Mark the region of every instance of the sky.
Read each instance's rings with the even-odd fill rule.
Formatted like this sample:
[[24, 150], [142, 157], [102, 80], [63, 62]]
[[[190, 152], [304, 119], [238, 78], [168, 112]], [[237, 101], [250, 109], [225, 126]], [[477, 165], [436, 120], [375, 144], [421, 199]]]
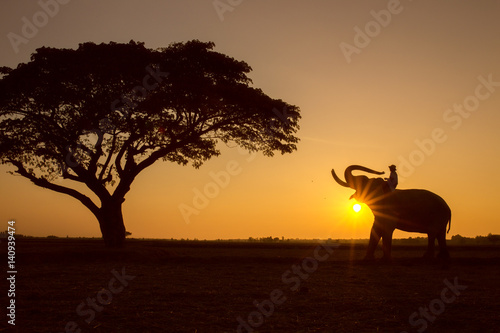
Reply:
[[[313, 238], [368, 238], [374, 217], [365, 205], [359, 213], [352, 212], [351, 190], [337, 185], [330, 175], [333, 167], [340, 174], [353, 163], [388, 173], [389, 164], [397, 164], [401, 189], [420, 188], [431, 190], [445, 199], [453, 211], [450, 235], [474, 236], [500, 233], [500, 223], [498, 206], [500, 182], [499, 166], [500, 118], [500, 1], [430, 0], [320, 1], [276, 0], [156, 0], [134, 1], [3, 0], [0, 4], [0, 66], [14, 67], [29, 60], [38, 47], [75, 48], [84, 41], [97, 43], [141, 41], [149, 48], [165, 47], [172, 43], [195, 39], [214, 42], [216, 51], [248, 63], [253, 69], [249, 75], [254, 85], [270, 96], [300, 107], [302, 115], [298, 136], [301, 140], [295, 153], [270, 157], [244, 152], [236, 147], [222, 147], [222, 155], [205, 163], [201, 168], [158, 162], [138, 176], [127, 195], [123, 208], [126, 229], [138, 238], [219, 239], [258, 237]], [[100, 237], [98, 221], [81, 203], [71, 197], [37, 187], [24, 178], [7, 174], [14, 168], [3, 165], [0, 169], [0, 224], [15, 219], [17, 233], [39, 236]], [[396, 231], [393, 237], [426, 236]], [[190, 206], [190, 215], [181, 212]]]

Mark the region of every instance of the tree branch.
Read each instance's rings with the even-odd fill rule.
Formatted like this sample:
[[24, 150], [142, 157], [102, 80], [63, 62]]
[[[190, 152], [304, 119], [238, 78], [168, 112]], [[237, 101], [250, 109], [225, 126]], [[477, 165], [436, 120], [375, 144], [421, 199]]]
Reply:
[[80, 201], [84, 205], [97, 217], [99, 213], [99, 207], [88, 197], [73, 189], [51, 183], [43, 178], [38, 178], [32, 174], [27, 171], [24, 167], [21, 162], [15, 161], [10, 160], [9, 162], [19, 169], [15, 172], [28, 179], [33, 182], [37, 186], [45, 188], [61, 193], [69, 195]]
[[[113, 133], [113, 137], [110, 150], [106, 160], [103, 166], [100, 174], [98, 179], [101, 181], [102, 181], [105, 174], [106, 169], [107, 169], [110, 162], [114, 153], [114, 152], [116, 145], [117, 134], [115, 133]], [[111, 167], [108, 176], [108, 177], [111, 175], [112, 165]]]
[[[124, 171], [121, 164], [121, 160], [126, 151], [130, 148], [130, 146], [134, 141], [134, 137], [133, 133], [131, 133], [128, 139], [124, 142], [117, 155], [115, 159], [115, 167], [120, 177], [123, 175]], [[126, 161], [126, 165], [129, 159], [132, 158], [133, 160], [133, 156], [129, 156]]]

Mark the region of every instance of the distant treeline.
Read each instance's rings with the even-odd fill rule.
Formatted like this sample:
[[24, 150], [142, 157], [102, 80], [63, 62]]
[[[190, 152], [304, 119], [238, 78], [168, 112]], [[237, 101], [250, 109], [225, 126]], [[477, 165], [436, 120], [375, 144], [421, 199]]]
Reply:
[[[458, 234], [453, 236], [446, 242], [451, 245], [493, 245], [497, 244], [500, 245], [500, 235], [494, 235], [490, 233], [486, 236], [464, 237]], [[293, 239], [288, 239], [270, 236], [258, 238], [249, 237], [248, 242], [298, 242], [325, 241], [324, 239], [301, 239], [297, 238]], [[426, 245], [428, 241], [427, 237], [408, 237], [410, 238], [397, 239], [393, 239], [392, 243], [396, 245]], [[340, 243], [365, 243], [369, 241], [368, 239], [335, 239], [329, 238], [325, 242]]]
[[[358, 243], [363, 244], [368, 242], [368, 239], [334, 239], [330, 238], [326, 239], [306, 239], [294, 238], [274, 237], [270, 236], [268, 237], [262, 237], [258, 238], [250, 237], [247, 239], [224, 239], [210, 240], [214, 242], [257, 242], [268, 243], [291, 242], [316, 242], [339, 243], [345, 244], [348, 243]], [[451, 237], [447, 242], [450, 245], [500, 245], [500, 235], [495, 235], [490, 233], [486, 236], [464, 237], [458, 234]], [[410, 238], [398, 239], [393, 239], [392, 243], [395, 245], [427, 245], [427, 237], [408, 237]], [[52, 235], [45, 237], [36, 237], [19, 234], [15, 234], [16, 239], [21, 238], [44, 238], [51, 239], [66, 238], [87, 239], [86, 237], [60, 237]], [[171, 238], [163, 240], [170, 241], [208, 241], [206, 240], [200, 240], [196, 238], [193, 239], [185, 238], [177, 239]], [[0, 232], [0, 239], [9, 237], [6, 231], [4, 232]], [[88, 239], [94, 239], [93, 237]]]
[[[458, 234], [453, 236], [447, 240], [447, 243], [453, 245], [494, 245], [496, 244], [500, 245], [500, 235], [494, 235], [490, 233], [486, 236], [464, 237]], [[268, 237], [263, 237], [257, 238], [249, 237], [248, 242], [298, 242], [325, 241], [324, 239], [301, 239], [297, 238], [293, 239], [288, 239], [270, 236]], [[427, 237], [408, 237], [410, 238], [397, 239], [393, 239], [393, 244], [400, 245], [426, 245], [428, 241]], [[329, 238], [325, 242], [338, 243], [365, 243], [369, 241], [368, 239], [335, 239]]]
[[496, 244], [500, 244], [500, 235], [494, 235], [490, 233], [486, 236], [477, 236], [473, 238], [464, 237], [458, 234], [453, 236], [452, 237], [450, 242], [454, 244], [462, 245], [469, 244], [473, 245], [476, 244], [483, 244], [487, 245]]

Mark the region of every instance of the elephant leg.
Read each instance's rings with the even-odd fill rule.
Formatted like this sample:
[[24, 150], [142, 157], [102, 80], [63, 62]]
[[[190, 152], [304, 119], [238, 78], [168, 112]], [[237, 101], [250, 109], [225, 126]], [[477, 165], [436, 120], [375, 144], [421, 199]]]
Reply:
[[439, 246], [440, 249], [438, 254], [438, 258], [447, 260], [448, 259], [450, 258], [449, 251], [448, 253], [446, 242], [446, 228], [439, 232], [439, 233], [437, 236], [437, 238]]
[[365, 260], [374, 260], [374, 253], [377, 246], [381, 237], [380, 230], [373, 225], [371, 229], [369, 243], [366, 255], [364, 259]]
[[424, 258], [429, 259], [434, 258], [434, 253], [435, 241], [436, 237], [434, 233], [429, 233], [428, 236], [428, 246], [427, 250], [424, 255]]
[[393, 230], [388, 230], [383, 233], [382, 238], [383, 241], [382, 246], [383, 252], [383, 256], [382, 260], [385, 261], [390, 261], [391, 259], [392, 242]]

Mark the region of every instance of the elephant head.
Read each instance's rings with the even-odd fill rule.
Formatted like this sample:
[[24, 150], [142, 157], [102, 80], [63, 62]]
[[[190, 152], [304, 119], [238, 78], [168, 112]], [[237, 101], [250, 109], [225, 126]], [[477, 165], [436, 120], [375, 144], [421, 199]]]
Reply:
[[354, 176], [352, 172], [356, 170], [378, 175], [384, 174], [384, 172], [380, 172], [358, 165], [352, 165], [347, 167], [344, 173], [345, 181], [341, 180], [332, 168], [332, 175], [336, 182], [342, 186], [351, 188], [357, 191], [350, 198], [354, 198], [358, 201], [368, 204], [373, 203], [379, 198], [384, 195], [384, 191], [385, 181], [381, 178], [369, 178], [363, 175]]

